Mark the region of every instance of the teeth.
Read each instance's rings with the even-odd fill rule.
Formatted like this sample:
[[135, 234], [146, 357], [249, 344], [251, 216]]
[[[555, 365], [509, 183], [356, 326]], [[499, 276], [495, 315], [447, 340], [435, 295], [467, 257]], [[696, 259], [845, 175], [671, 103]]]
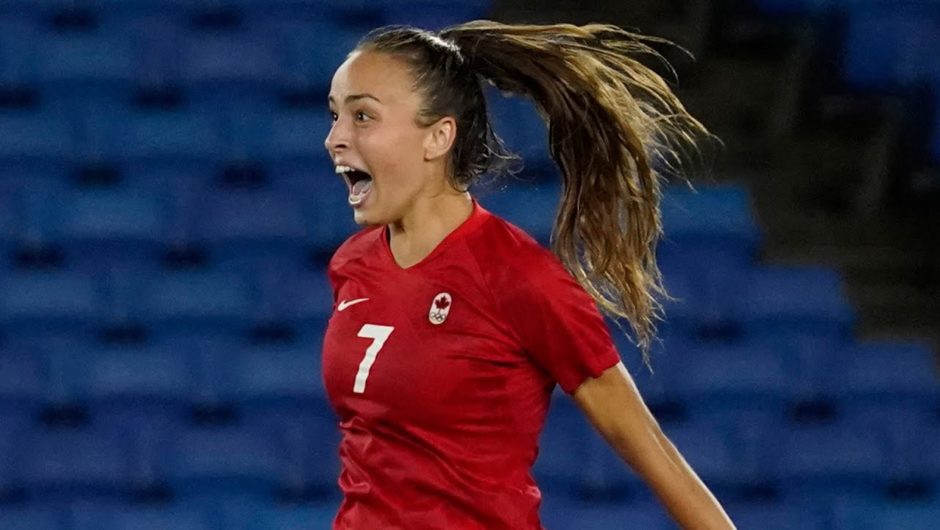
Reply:
[[336, 165], [335, 169], [335, 173], [340, 174], [342, 174], [350, 172], [355, 171], [355, 169], [351, 167], [342, 165]]

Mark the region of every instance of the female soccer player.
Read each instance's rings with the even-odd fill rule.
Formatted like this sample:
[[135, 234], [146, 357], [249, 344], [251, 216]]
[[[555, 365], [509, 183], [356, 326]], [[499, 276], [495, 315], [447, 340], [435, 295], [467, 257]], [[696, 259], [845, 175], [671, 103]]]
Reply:
[[[355, 222], [368, 227], [349, 238], [335, 253], [328, 268], [336, 305], [324, 338], [323, 373], [329, 397], [339, 416], [342, 434], [340, 487], [344, 495], [333, 529], [539, 530], [540, 492], [530, 474], [554, 384], [570, 394], [600, 433], [651, 487], [677, 522], [687, 529], [734, 528], [717, 501], [661, 431], [620, 360], [597, 306], [629, 321], [646, 356], [658, 307], [655, 296], [663, 293], [653, 251], [660, 231], [658, 178], [650, 160], [678, 152], [671, 148], [705, 130], [686, 111], [657, 74], [637, 61], [634, 53], [654, 53], [640, 37], [611, 26], [520, 26], [478, 20], [434, 33], [406, 27], [383, 28], [368, 34], [335, 73], [328, 98], [334, 125], [324, 143], [347, 187]], [[550, 151], [564, 178], [563, 198], [555, 223], [554, 255], [527, 235], [481, 207], [467, 191], [478, 178], [508, 158], [489, 124], [481, 81], [532, 98], [548, 121]]]

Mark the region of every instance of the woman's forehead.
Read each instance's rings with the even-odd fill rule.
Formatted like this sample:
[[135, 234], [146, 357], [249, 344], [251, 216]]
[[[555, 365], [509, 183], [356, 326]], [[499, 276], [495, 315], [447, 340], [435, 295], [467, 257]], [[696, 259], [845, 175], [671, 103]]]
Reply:
[[384, 104], [411, 98], [415, 95], [413, 89], [413, 77], [406, 62], [387, 53], [364, 51], [357, 51], [352, 53], [334, 74], [330, 92], [330, 99], [338, 103], [351, 96], [369, 94]]

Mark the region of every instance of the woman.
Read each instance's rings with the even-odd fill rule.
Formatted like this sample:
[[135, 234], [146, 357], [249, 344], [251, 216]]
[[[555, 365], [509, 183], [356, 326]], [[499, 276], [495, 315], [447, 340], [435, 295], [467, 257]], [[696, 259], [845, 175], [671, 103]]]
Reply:
[[[334, 124], [324, 143], [349, 190], [348, 200], [357, 223], [369, 226], [345, 241], [328, 266], [336, 304], [324, 340], [323, 369], [328, 395], [340, 418], [343, 502], [334, 523], [334, 529], [539, 529], [540, 492], [529, 474], [554, 384], [570, 394], [605, 439], [643, 477], [683, 528], [734, 528], [722, 508], [661, 431], [620, 360], [597, 306], [629, 321], [646, 356], [662, 289], [653, 253], [660, 229], [658, 177], [651, 167], [652, 157], [667, 157], [704, 128], [687, 113], [659, 76], [631, 56], [652, 51], [639, 37], [610, 26], [513, 26], [478, 20], [434, 33], [403, 27], [382, 28], [367, 35], [335, 73], [328, 99]], [[510, 159], [488, 124], [481, 80], [532, 98], [548, 121], [550, 150], [564, 177], [563, 199], [555, 220], [554, 256], [521, 231], [484, 210], [467, 191], [480, 176]]]

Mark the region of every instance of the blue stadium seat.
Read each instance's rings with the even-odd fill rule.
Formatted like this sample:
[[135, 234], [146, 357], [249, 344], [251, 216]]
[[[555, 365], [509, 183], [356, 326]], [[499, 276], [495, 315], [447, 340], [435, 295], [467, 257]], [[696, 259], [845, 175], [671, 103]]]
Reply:
[[325, 267], [311, 270], [283, 271], [272, 269], [263, 271], [261, 275], [263, 302], [260, 309], [260, 316], [274, 320], [296, 324], [307, 325], [326, 322], [332, 312], [333, 304], [332, 292]]
[[138, 111], [125, 111], [117, 115], [91, 118], [100, 122], [92, 125], [104, 138], [99, 142], [104, 156], [117, 161], [132, 164], [202, 164], [219, 162], [223, 156], [223, 143], [220, 123], [212, 117], [195, 113], [179, 111], [148, 112]]
[[260, 403], [244, 407], [244, 423], [256, 431], [266, 433], [273, 437], [278, 453], [286, 462], [283, 488], [287, 491], [304, 495], [309, 498], [327, 499], [336, 497], [339, 492], [337, 484], [340, 468], [338, 449], [341, 437], [338, 420], [331, 408], [322, 402], [294, 405], [285, 403], [265, 406]]
[[666, 302], [667, 325], [694, 333], [723, 329], [727, 332], [733, 332], [736, 321], [733, 311], [734, 296], [730, 295], [741, 276], [749, 274], [753, 267], [759, 236], [747, 190], [741, 186], [729, 185], [704, 186], [696, 191], [677, 185], [664, 187], [661, 207], [664, 235], [657, 248], [657, 257], [669, 292], [680, 300]]
[[0, 511], [0, 528], [7, 530], [67, 530], [66, 518], [60, 510], [50, 507], [4, 506]]
[[287, 471], [285, 458], [271, 439], [270, 433], [232, 426], [219, 426], [204, 428], [191, 428], [175, 433], [171, 432], [167, 451], [160, 460], [161, 473], [177, 493], [185, 495], [195, 492], [248, 492], [260, 494], [272, 494], [283, 485]]
[[209, 514], [192, 507], [175, 505], [148, 505], [84, 503], [73, 507], [71, 511], [74, 530], [212, 530], [218, 527], [215, 520]]
[[37, 414], [46, 401], [46, 396], [48, 379], [46, 359], [42, 352], [25, 348], [8, 348], [0, 347], [0, 415], [11, 418], [15, 416], [26, 418], [32, 418]]
[[723, 505], [738, 529], [743, 530], [789, 530], [793, 529], [820, 530], [827, 528], [828, 517], [808, 506], [773, 501], [748, 503], [742, 502], [723, 502]]
[[735, 440], [730, 439], [729, 434], [706, 421], [693, 421], [671, 423], [663, 426], [665, 433], [697, 473], [710, 487], [720, 490], [733, 490], [745, 485], [749, 477], [745, 476], [739, 448]]
[[377, 3], [381, 7], [383, 24], [408, 24], [424, 29], [437, 31], [451, 25], [478, 19], [485, 18], [491, 3], [490, 0], [477, 0], [462, 2], [451, 0], [421, 0], [417, 2], [402, 3], [394, 0], [385, 0]]
[[[0, 180], [0, 255], [7, 256], [21, 235], [20, 217], [21, 213], [18, 210], [18, 202], [15, 197], [16, 189], [3, 180]], [[5, 257], [0, 260], [0, 269], [4, 266]]]
[[288, 163], [300, 165], [310, 171], [320, 169], [332, 172], [333, 165], [323, 143], [330, 131], [332, 124], [330, 113], [324, 102], [323, 107], [304, 109], [282, 110], [272, 114], [264, 129], [262, 160], [272, 165]]
[[931, 530], [935, 528], [940, 520], [940, 501], [918, 501], [898, 502], [857, 500], [840, 503], [835, 510], [835, 524], [831, 527], [837, 530], [892, 530], [896, 529], [913, 530]]
[[887, 483], [887, 468], [886, 441], [860, 425], [842, 422], [833, 424], [793, 425], [783, 432], [778, 454], [770, 456], [771, 462], [776, 468], [775, 474], [785, 489], [785, 495], [792, 500], [811, 499], [825, 499], [844, 494], [880, 495]]
[[590, 427], [583, 415], [571, 399], [556, 388], [551, 401], [545, 425], [539, 439], [540, 452], [533, 469], [533, 473], [542, 491], [570, 494], [577, 492], [583, 485], [583, 466], [589, 454], [587, 441], [590, 434]]
[[666, 375], [669, 380], [668, 384], [677, 397], [683, 400], [693, 412], [714, 409], [754, 408], [776, 411], [781, 414], [796, 397], [792, 391], [794, 371], [785, 364], [779, 352], [767, 345], [740, 343], [702, 343], [676, 352]]
[[37, 34], [37, 50], [42, 50], [35, 57], [36, 78], [39, 83], [72, 86], [79, 84], [105, 85], [111, 84], [130, 89], [136, 75], [137, 53], [129, 36], [107, 27], [110, 31], [56, 33], [52, 32]]
[[853, 10], [849, 18], [844, 75], [851, 82], [861, 87], [886, 88], [940, 80], [940, 72], [933, 57], [932, 51], [940, 26], [940, 6], [926, 2], [909, 2], [900, 8], [893, 3], [866, 7]]
[[783, 335], [812, 335], [842, 340], [848, 337], [855, 316], [845, 296], [841, 278], [837, 271], [821, 267], [796, 267], [777, 266], [755, 269], [748, 278], [738, 282], [737, 318], [744, 323], [746, 334], [756, 338], [770, 334]]
[[90, 499], [115, 498], [126, 493], [130, 488], [128, 449], [116, 433], [103, 429], [45, 429], [37, 427], [31, 430], [18, 440], [16, 449], [19, 478], [35, 498], [45, 500], [86, 498]]
[[842, 350], [835, 361], [840, 368], [838, 373], [832, 373], [829, 383], [836, 389], [836, 394], [845, 404], [857, 404], [861, 401], [880, 402], [891, 401], [915, 406], [934, 407], [940, 404], [940, 390], [934, 352], [927, 343], [910, 341], [904, 342], [882, 340], [864, 342], [852, 345]]
[[40, 331], [89, 329], [93, 324], [100, 322], [103, 311], [103, 302], [99, 287], [93, 278], [69, 272], [53, 272], [20, 272], [10, 273], [0, 277], [0, 327], [20, 334]]
[[211, 90], [233, 85], [242, 85], [255, 88], [272, 85], [276, 81], [279, 58], [271, 36], [260, 32], [237, 30], [218, 30], [210, 32], [191, 31], [184, 37], [181, 68], [182, 81], [187, 89]]
[[[168, 235], [168, 202], [150, 192], [120, 189], [90, 191], [76, 192], [67, 198], [61, 212], [61, 223], [58, 232], [67, 251], [76, 257], [76, 263], [90, 262], [93, 271], [96, 265], [128, 258], [152, 261]], [[92, 254], [94, 259], [85, 259]]]
[[680, 247], [691, 242], [716, 246], [715, 250], [731, 253], [743, 263], [750, 263], [756, 256], [759, 234], [747, 189], [739, 185], [711, 185], [693, 189], [680, 185], [672, 185], [664, 188], [661, 208], [665, 241], [675, 241]]
[[81, 354], [81, 361], [72, 374], [75, 397], [89, 406], [93, 417], [118, 424], [130, 424], [153, 423], [158, 417], [177, 418], [182, 421], [195, 399], [194, 360], [179, 344], [165, 344], [99, 347]]
[[518, 96], [505, 97], [493, 89], [486, 91], [488, 111], [494, 132], [503, 140], [510, 151], [522, 157], [523, 175], [540, 180], [552, 180], [557, 171], [549, 154], [547, 126], [539, 114], [534, 103]]
[[143, 279], [139, 305], [134, 304], [134, 321], [149, 323], [160, 329], [175, 329], [182, 330], [212, 328], [217, 329], [241, 329], [251, 321], [256, 299], [247, 278], [240, 274], [206, 271], [185, 271], [157, 275]]
[[208, 247], [215, 257], [222, 259], [231, 254], [246, 253], [257, 256], [271, 254], [288, 255], [301, 250], [306, 234], [305, 217], [300, 204], [294, 198], [276, 192], [236, 190], [232, 191], [214, 191], [206, 194], [194, 213], [195, 223], [192, 232], [195, 241]]
[[488, 191], [481, 196], [480, 202], [483, 207], [495, 214], [507, 220], [525, 231], [545, 247], [549, 244], [553, 224], [560, 201], [560, 185], [544, 182], [514, 182], [503, 189]]
[[230, 379], [227, 388], [227, 399], [251, 406], [275, 406], [289, 404], [314, 404], [325, 406], [326, 401], [320, 369], [319, 348], [309, 344], [302, 343], [286, 345], [247, 345], [234, 352], [228, 352], [225, 369]]
[[334, 503], [319, 505], [271, 505], [252, 512], [243, 530], [304, 530], [318, 528], [331, 528], [338, 508]]
[[[275, 35], [282, 52], [282, 70], [280, 76], [280, 82], [285, 89], [301, 91], [310, 91], [314, 94], [321, 94], [324, 106], [334, 71], [345, 61], [347, 54], [353, 50], [360, 39], [366, 34], [370, 27], [354, 25], [355, 18], [347, 19], [342, 23], [336, 23], [324, 16], [301, 19], [291, 14], [283, 19], [269, 23], [268, 31]], [[270, 13], [271, 6], [265, 5], [265, 13]]]
[[14, 497], [23, 491], [23, 485], [19, 477], [17, 456], [17, 444], [23, 433], [30, 427], [34, 420], [14, 411], [6, 410], [0, 410], [0, 500], [5, 500], [9, 497]]
[[901, 456], [905, 473], [901, 478], [913, 478], [915, 482], [919, 480], [926, 482], [927, 486], [936, 491], [940, 486], [940, 453], [936, 449], [937, 440], [940, 440], [940, 426], [936, 421], [936, 415], [930, 421], [917, 424], [908, 439], [907, 445], [900, 450], [904, 452]]
[[279, 173], [277, 185], [293, 195], [304, 208], [306, 221], [306, 233], [311, 249], [327, 258], [332, 255], [342, 242], [361, 229], [353, 220], [353, 212], [348, 203], [348, 189], [343, 179], [334, 173], [332, 164], [326, 161], [311, 167]]
[[544, 499], [541, 516], [543, 524], [548, 528], [574, 528], [586, 530], [602, 530], [626, 528], [657, 530], [666, 530], [674, 527], [665, 511], [652, 502], [586, 502], [567, 499], [563, 497], [550, 496]]
[[56, 163], [62, 162], [75, 153], [74, 131], [65, 117], [52, 111], [37, 112], [21, 111], [2, 111], [0, 115], [0, 167], [9, 167], [17, 164]]

